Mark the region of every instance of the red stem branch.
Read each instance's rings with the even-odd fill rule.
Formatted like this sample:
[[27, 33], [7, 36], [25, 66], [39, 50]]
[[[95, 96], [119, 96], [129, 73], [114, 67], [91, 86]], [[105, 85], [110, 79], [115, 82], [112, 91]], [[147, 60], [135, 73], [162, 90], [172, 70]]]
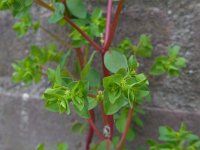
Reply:
[[89, 118], [88, 121], [91, 127], [92, 127], [96, 134], [100, 139], [100, 140], [104, 140], [104, 136], [103, 135], [100, 131], [96, 126], [91, 118]]
[[81, 48], [76, 48], [75, 51], [76, 49], [77, 56], [79, 60], [79, 63], [82, 70], [85, 64], [82, 51], [81, 52]]
[[[113, 135], [114, 126], [114, 122], [113, 115], [106, 115], [104, 112], [104, 108], [102, 103], [101, 107], [103, 108], [101, 108], [103, 112], [103, 115], [106, 121], [106, 124], [108, 124], [110, 128], [110, 141], [112, 139]], [[104, 77], [111, 75], [110, 74], [110, 73], [105, 66], [104, 61], [104, 56], [105, 52], [102, 53], [102, 58], [103, 72]]]
[[113, 40], [114, 35], [116, 30], [117, 24], [118, 26], [119, 18], [120, 14], [123, 7], [124, 1], [126, 0], [120, 0], [120, 1], [117, 8], [113, 21], [111, 27], [111, 29], [108, 40], [105, 45], [104, 47], [104, 51], [108, 51], [107, 50], [110, 46]]
[[74, 28], [89, 42], [97, 51], [102, 51], [102, 48], [96, 43], [83, 31], [74, 23], [66, 16], [64, 16], [64, 19]]
[[112, 8], [112, 0], [108, 0], [107, 12], [106, 23], [106, 29], [104, 41], [104, 47], [107, 42], [109, 37], [110, 32], [111, 22]]
[[130, 108], [129, 112], [128, 117], [125, 128], [119, 143], [116, 149], [117, 150], [121, 150], [126, 138], [128, 131], [129, 128], [131, 123], [133, 112], [133, 108]]
[[[92, 141], [92, 140], [94, 133], [93, 127], [90, 125], [89, 124], [89, 128], [86, 141], [86, 145], [85, 149], [88, 150], [90, 149], [90, 144]], [[91, 120], [94, 122], [95, 122], [95, 114], [93, 109], [89, 111]]]

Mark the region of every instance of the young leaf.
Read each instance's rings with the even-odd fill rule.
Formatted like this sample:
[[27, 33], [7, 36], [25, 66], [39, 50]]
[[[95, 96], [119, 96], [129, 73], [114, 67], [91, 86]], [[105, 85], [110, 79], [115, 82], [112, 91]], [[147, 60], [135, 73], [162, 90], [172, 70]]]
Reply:
[[66, 54], [62, 56], [59, 64], [60, 64], [60, 65], [61, 70], [64, 68], [64, 66], [67, 62], [67, 60], [69, 56], [71, 53], [70, 49]]
[[84, 131], [86, 127], [86, 125], [82, 123], [77, 122], [77, 123], [74, 124], [71, 129], [73, 133], [77, 133], [82, 134]]
[[69, 10], [72, 15], [78, 18], [85, 19], [87, 15], [87, 10], [86, 8], [83, 0], [66, 0], [67, 6]]
[[140, 37], [139, 43], [136, 49], [134, 49], [134, 50], [136, 54], [136, 55], [141, 56], [146, 58], [151, 57], [153, 48], [151, 41], [150, 36], [144, 34], [143, 33]]
[[128, 104], [128, 100], [122, 95], [122, 96], [118, 98], [114, 104], [111, 103], [109, 99], [107, 94], [105, 92], [104, 97], [104, 104], [105, 112], [108, 116], [109, 115], [113, 114], [119, 111], [120, 109]]
[[68, 150], [68, 145], [66, 144], [58, 144], [58, 150]]
[[84, 79], [82, 80], [86, 79], [90, 71], [91, 67], [92, 61], [96, 53], [97, 52], [93, 52], [91, 55], [89, 60], [81, 72], [81, 79]]
[[39, 144], [36, 148], [36, 150], [46, 150], [44, 148], [44, 144]]
[[51, 17], [50, 15], [50, 18], [48, 20], [49, 23], [56, 23], [62, 19], [64, 15], [65, 7], [63, 4], [63, 3], [56, 2], [54, 5], [55, 9], [54, 13], [53, 13]]
[[111, 51], [106, 52], [105, 56], [104, 57], [104, 63], [106, 67], [110, 72], [115, 73], [120, 69], [122, 68], [127, 69], [128, 67], [128, 63], [126, 58], [125, 55], [122, 54], [116, 51], [113, 50]]
[[186, 59], [182, 57], [178, 57], [175, 62], [175, 66], [179, 67], [177, 68], [182, 68], [186, 66], [187, 60]]
[[169, 56], [174, 57], [175, 57], [179, 54], [180, 48], [180, 46], [172, 46], [168, 48], [168, 50]]

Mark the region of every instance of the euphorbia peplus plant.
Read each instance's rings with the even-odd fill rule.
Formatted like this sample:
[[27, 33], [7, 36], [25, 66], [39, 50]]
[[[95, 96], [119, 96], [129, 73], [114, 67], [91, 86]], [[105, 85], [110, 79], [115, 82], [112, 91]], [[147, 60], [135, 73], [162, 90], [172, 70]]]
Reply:
[[[21, 81], [28, 84], [34, 82], [38, 83], [44, 75], [52, 84], [51, 88], [46, 89], [43, 95], [45, 106], [50, 111], [70, 114], [70, 109], [74, 108], [75, 112], [81, 117], [86, 119], [89, 126], [85, 149], [99, 150], [107, 148], [120, 150], [125, 149], [124, 144], [125, 140], [133, 140], [135, 135], [134, 130], [130, 126], [132, 119], [137, 125], [144, 126], [137, 114], [145, 112], [139, 107], [142, 102], [149, 97], [149, 83], [145, 73], [138, 72], [139, 64], [137, 58], [147, 58], [151, 57], [153, 48], [149, 35], [141, 35], [138, 44], [134, 45], [131, 40], [127, 38], [115, 46], [111, 46], [114, 38], [121, 11], [125, 0], [119, 0], [114, 16], [112, 16], [112, 10], [113, 0], [107, 0], [107, 9], [104, 14], [100, 8], [96, 8], [88, 12], [84, 0], [54, 0], [50, 1], [36, 0], [1, 0], [0, 5], [0, 10], [10, 10], [15, 18], [19, 19], [19, 22], [15, 23], [13, 27], [19, 37], [26, 35], [31, 28], [35, 33], [39, 28], [69, 49], [66, 51], [58, 51], [54, 44], [45, 47], [31, 46], [29, 56], [13, 65], [14, 70], [13, 77], [14, 81], [20, 82]], [[181, 68], [185, 67], [186, 61], [184, 58], [179, 56], [179, 46], [170, 46], [168, 49], [168, 55], [158, 57], [150, 69], [146, 74], [155, 75], [167, 74], [171, 76], [179, 76]], [[31, 14], [30, 11], [33, 3], [35, 3], [51, 12], [51, 14], [48, 19], [49, 24], [57, 24], [61, 26], [67, 26], [70, 30], [69, 37], [71, 41], [65, 44], [65, 40], [48, 30], [37, 21], [33, 20], [33, 16], [38, 16], [41, 14]], [[78, 61], [74, 61], [78, 73], [78, 77], [68, 69], [67, 64], [69, 57], [74, 52], [76, 52]], [[94, 109], [100, 106], [104, 125], [103, 129], [99, 129], [95, 123], [96, 116]], [[102, 70], [102, 74], [100, 74], [100, 68], [93, 66], [92, 62], [96, 54], [99, 56]], [[92, 139], [95, 133], [101, 142], [91, 147]], [[120, 137], [114, 136], [114, 126], [123, 135]], [[67, 149], [67, 145], [61, 144], [57, 146], [59, 150]], [[82, 130], [82, 125], [79, 123], [72, 128]], [[57, 64], [57, 68], [50, 68], [50, 63]], [[40, 145], [37, 150], [43, 150], [45, 145]]]

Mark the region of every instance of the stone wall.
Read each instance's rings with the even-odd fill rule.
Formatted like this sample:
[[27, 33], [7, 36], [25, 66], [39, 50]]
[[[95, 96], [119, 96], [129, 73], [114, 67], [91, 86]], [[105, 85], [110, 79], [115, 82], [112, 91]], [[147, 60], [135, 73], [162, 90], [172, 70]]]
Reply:
[[[145, 123], [145, 129], [138, 129], [141, 141], [138, 140], [129, 145], [132, 147], [144, 144], [144, 142], [149, 136], [156, 137], [158, 126], [166, 124], [177, 128], [182, 121], [187, 122], [191, 130], [200, 135], [199, 126], [200, 123], [198, 119], [200, 108], [200, 66], [200, 43], [200, 0], [195, 0], [127, 0], [120, 19], [121, 21], [117, 30], [114, 45], [127, 36], [136, 43], [140, 34], [145, 33], [151, 35], [154, 47], [154, 57], [160, 54], [166, 53], [166, 47], [171, 44], [177, 44], [182, 47], [181, 54], [186, 57], [189, 63], [183, 72], [180, 78], [171, 78], [164, 76], [157, 78], [151, 78], [152, 101], [144, 106], [148, 114], [142, 117]], [[47, 85], [45, 81], [38, 85], [34, 85], [30, 87], [25, 87], [20, 84], [14, 84], [10, 83], [9, 78], [12, 72], [11, 65], [16, 59], [23, 58], [27, 53], [30, 44], [36, 43], [40, 45], [44, 45], [53, 40], [41, 30], [35, 36], [31, 33], [26, 37], [18, 40], [11, 28], [14, 21], [9, 14], [0, 12], [0, 77], [0, 150], [34, 150], [35, 145], [42, 141], [49, 145], [58, 142], [65, 142], [69, 143], [72, 150], [83, 149], [84, 136], [71, 135], [69, 126], [77, 118], [75, 114], [70, 119], [64, 115], [55, 114], [48, 112], [43, 108], [43, 104], [39, 97], [42, 92]], [[49, 29], [67, 40], [68, 35], [66, 29], [50, 25]], [[46, 20], [48, 15], [45, 11], [35, 8], [33, 14], [37, 11], [41, 13], [42, 20], [42, 24], [46, 26]], [[100, 0], [92, 0], [89, 7], [100, 5], [104, 8], [105, 3]], [[142, 68], [146, 69], [153, 61], [147, 60]], [[22, 96], [25, 92], [29, 94], [29, 100], [23, 100]]]

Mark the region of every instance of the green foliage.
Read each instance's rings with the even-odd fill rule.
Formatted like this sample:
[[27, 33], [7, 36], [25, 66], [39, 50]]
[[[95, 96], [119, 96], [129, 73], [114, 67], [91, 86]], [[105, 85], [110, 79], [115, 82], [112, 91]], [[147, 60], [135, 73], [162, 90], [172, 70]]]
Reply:
[[[123, 133], [126, 125], [128, 113], [128, 109], [126, 108], [124, 109], [122, 109], [119, 114], [115, 115], [115, 119], [116, 123], [115, 122], [116, 128], [120, 133]], [[129, 128], [128, 131], [128, 135], [127, 133], [126, 139], [129, 141], [133, 141], [135, 137], [136, 134], [134, 130], [132, 129], [134, 128]]]
[[135, 54], [135, 55], [140, 56], [146, 58], [147, 58], [151, 57], [152, 53], [153, 47], [151, 43], [150, 36], [143, 34], [140, 36], [139, 42], [137, 46], [133, 46], [133, 50]]
[[13, 29], [16, 33], [18, 37], [22, 37], [26, 35], [29, 30], [31, 29], [34, 31], [32, 32], [37, 32], [40, 26], [40, 22], [38, 21], [34, 21], [34, 23], [29, 15], [25, 15], [27, 16], [22, 16], [20, 19], [20, 21], [15, 23], [12, 28], [13, 28]]
[[[74, 19], [73, 20], [79, 27], [81, 29], [90, 36], [91, 39], [97, 38], [101, 37], [105, 29], [105, 19], [102, 15], [102, 10], [97, 8], [92, 12], [92, 14], [87, 16], [87, 18], [81, 19], [82, 18]], [[72, 45], [75, 47], [80, 47], [88, 44], [88, 42], [77, 30], [73, 29], [70, 35], [72, 41]]]
[[12, 77], [15, 82], [23, 82], [27, 84], [31, 84], [33, 80], [36, 84], [37, 83], [41, 80], [42, 73], [43, 74], [42, 70], [44, 65], [48, 62], [56, 62], [58, 61], [60, 57], [60, 53], [56, 52], [56, 48], [54, 44], [53, 46], [52, 44], [47, 47], [41, 48], [37, 46], [32, 46], [30, 50], [29, 56], [21, 60], [14, 64], [12, 64], [12, 66], [14, 70], [13, 77]]
[[[68, 145], [67, 144], [59, 143], [61, 144], [57, 144], [57, 149], [53, 149], [56, 150], [69, 150], [68, 147]], [[45, 145], [43, 144], [39, 144], [36, 148], [36, 150], [45, 150]]]
[[74, 124], [73, 125], [71, 129], [73, 133], [77, 133], [81, 134], [85, 132], [86, 128], [86, 124], [78, 122], [77, 122]]
[[28, 14], [30, 9], [32, 5], [32, 0], [22, 0], [24, 1], [20, 0], [1, 0], [0, 3], [0, 10], [5, 10], [10, 9], [13, 15], [13, 16], [17, 17], [24, 16], [26, 14]]
[[104, 57], [104, 62], [107, 69], [113, 73], [115, 73], [120, 69], [122, 68], [127, 69], [128, 67], [127, 59], [126, 59], [125, 55], [122, 54], [116, 51], [111, 51], [106, 52], [106, 53]]
[[88, 118], [89, 117], [88, 110], [88, 100], [87, 96], [88, 90], [88, 86], [87, 82], [79, 81], [76, 82], [76, 81], [67, 82], [67, 83], [60, 77], [59, 76], [59, 81], [57, 81], [53, 87], [46, 90], [43, 95], [43, 100], [44, 98], [46, 108], [50, 110], [51, 111], [63, 113], [64, 112], [70, 113], [70, 108], [69, 106], [70, 102], [72, 103], [76, 111], [80, 116], [84, 118]]
[[[149, 95], [148, 85], [148, 81], [144, 74], [138, 74], [133, 70], [128, 69], [127, 70], [126, 65], [128, 66], [127, 62], [126, 57], [120, 54], [125, 61], [123, 62], [126, 62], [125, 68], [120, 67], [117, 69], [121, 69], [114, 74], [103, 79], [104, 95], [104, 104], [105, 110], [107, 114], [112, 114], [116, 113], [119, 109], [128, 104], [131, 108], [133, 107], [133, 103], [137, 103], [141, 101], [146, 97]], [[137, 63], [135, 59], [133, 60], [133, 64]], [[129, 67], [134, 68], [133, 66], [137, 66], [136, 65], [132, 65]], [[114, 56], [110, 57], [113, 61]], [[120, 60], [119, 56], [117, 60]]]
[[78, 18], [85, 19], [87, 15], [87, 10], [85, 5], [83, 1], [84, 0], [66, 0], [67, 6], [69, 10], [72, 15]]
[[198, 136], [193, 134], [187, 130], [186, 125], [184, 124], [182, 124], [179, 130], [180, 131], [176, 131], [169, 127], [165, 127], [163, 126], [159, 128], [159, 141], [160, 139], [161, 143], [159, 143], [153, 140], [151, 140], [148, 142], [150, 147], [150, 150], [196, 150], [200, 149], [200, 140]]
[[180, 74], [181, 69], [185, 67], [187, 62], [185, 58], [179, 56], [180, 47], [178, 46], [172, 46], [168, 48], [168, 55], [166, 56], [160, 56], [156, 58], [155, 62], [151, 68], [150, 70], [150, 74], [153, 75], [161, 75], [166, 73], [167, 74], [171, 76], [179, 76]]
[[65, 7], [63, 4], [63, 3], [56, 2], [55, 4], [54, 2], [54, 8], [55, 10], [51, 16], [49, 17], [48, 22], [51, 23], [56, 23], [62, 19], [63, 19], [64, 15]]

